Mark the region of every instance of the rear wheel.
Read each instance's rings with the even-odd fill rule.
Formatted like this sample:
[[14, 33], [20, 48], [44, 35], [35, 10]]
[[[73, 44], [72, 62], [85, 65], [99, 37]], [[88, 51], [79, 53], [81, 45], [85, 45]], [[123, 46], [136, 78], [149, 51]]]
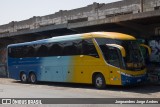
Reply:
[[37, 78], [35, 74], [33, 73], [31, 73], [29, 79], [32, 84], [38, 83], [37, 82]]
[[25, 73], [21, 73], [20, 77], [21, 81], [21, 82], [26, 83], [27, 81], [27, 75]]
[[104, 76], [101, 74], [97, 74], [94, 79], [94, 84], [96, 88], [100, 89], [104, 89], [106, 87], [105, 80]]

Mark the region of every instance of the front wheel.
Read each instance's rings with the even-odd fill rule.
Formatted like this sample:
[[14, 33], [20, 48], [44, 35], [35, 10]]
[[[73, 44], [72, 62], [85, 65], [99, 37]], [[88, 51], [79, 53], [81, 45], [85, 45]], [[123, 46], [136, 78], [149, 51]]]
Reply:
[[94, 79], [94, 84], [96, 88], [100, 89], [104, 89], [106, 87], [105, 80], [104, 76], [101, 74], [97, 74]]
[[31, 73], [29, 79], [32, 84], [38, 83], [37, 82], [37, 78], [35, 74], [33, 73]]

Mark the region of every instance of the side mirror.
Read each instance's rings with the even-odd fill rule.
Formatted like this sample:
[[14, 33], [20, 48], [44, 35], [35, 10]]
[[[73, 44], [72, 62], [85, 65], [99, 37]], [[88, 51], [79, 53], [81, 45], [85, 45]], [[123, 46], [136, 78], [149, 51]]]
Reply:
[[140, 44], [140, 46], [146, 48], [148, 50], [148, 54], [151, 55], [151, 48], [148, 46], [144, 44]]
[[126, 57], [126, 52], [123, 46], [115, 44], [105, 44], [108, 46], [114, 47], [120, 49], [122, 56], [122, 57]]

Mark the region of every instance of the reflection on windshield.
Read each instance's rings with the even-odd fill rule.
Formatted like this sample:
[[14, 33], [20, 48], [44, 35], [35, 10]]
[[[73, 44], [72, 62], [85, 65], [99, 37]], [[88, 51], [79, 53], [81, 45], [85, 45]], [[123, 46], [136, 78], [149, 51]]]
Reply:
[[105, 59], [107, 63], [111, 64], [112, 65], [119, 68], [122, 68], [122, 63], [120, 59], [120, 53], [119, 55], [120, 51], [119, 52], [117, 48], [116, 50], [116, 48], [104, 45], [100, 45], [100, 47], [103, 53]]
[[125, 49], [126, 51], [126, 57], [124, 58], [126, 65], [126, 69], [133, 70], [140, 70], [144, 68], [145, 67], [143, 58], [142, 54], [140, 50], [139, 44], [135, 41], [124, 41], [123, 40], [122, 45]]

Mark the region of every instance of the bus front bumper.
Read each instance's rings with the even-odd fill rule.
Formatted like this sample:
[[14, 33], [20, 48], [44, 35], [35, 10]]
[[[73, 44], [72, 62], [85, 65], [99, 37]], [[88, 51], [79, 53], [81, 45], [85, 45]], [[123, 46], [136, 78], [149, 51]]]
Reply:
[[141, 83], [145, 83], [147, 80], [147, 76], [145, 73], [144, 75], [136, 76], [135, 76], [121, 75], [122, 79], [121, 77], [122, 80], [122, 84], [123, 86], [128, 85], [136, 85]]

